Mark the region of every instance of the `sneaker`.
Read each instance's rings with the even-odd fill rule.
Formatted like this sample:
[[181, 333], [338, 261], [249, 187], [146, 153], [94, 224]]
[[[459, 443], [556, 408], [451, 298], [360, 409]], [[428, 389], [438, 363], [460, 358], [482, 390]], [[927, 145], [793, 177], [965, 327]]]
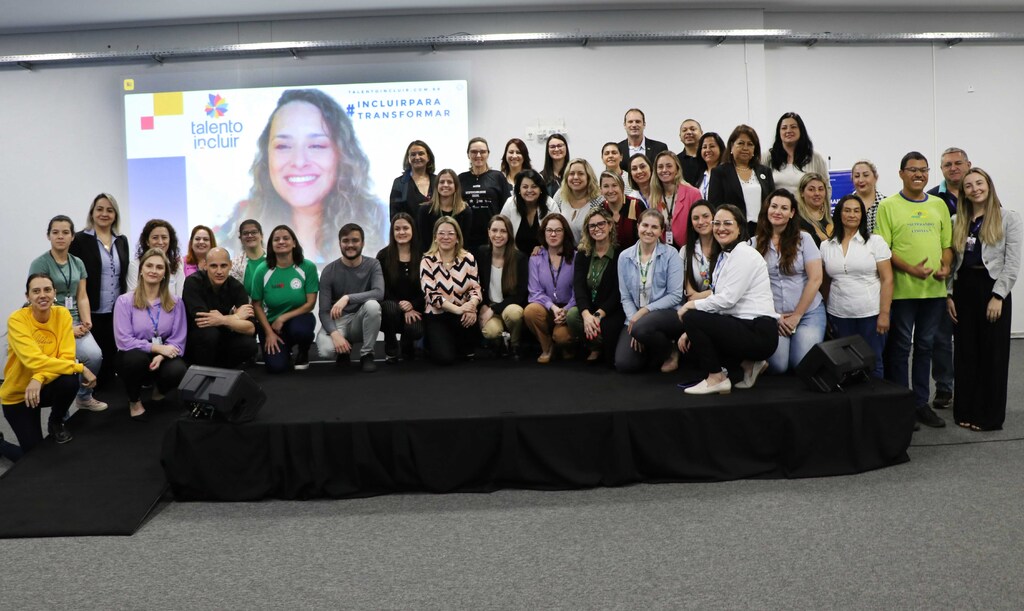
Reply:
[[946, 426], [946, 422], [940, 417], [927, 405], [922, 405], [917, 408], [916, 418], [920, 423], [932, 428], [941, 428]]
[[51, 422], [48, 426], [48, 434], [59, 444], [63, 444], [71, 441], [73, 437], [66, 423], [60, 422], [55, 423]]
[[300, 350], [295, 359], [294, 370], [307, 370], [309, 367], [309, 356], [308, 351], [304, 351]]
[[79, 396], [74, 402], [75, 407], [80, 410], [86, 410], [96, 412], [103, 411], [108, 408], [108, 404], [93, 397], [83, 401]]
[[937, 390], [931, 406], [935, 409], [949, 409], [952, 405], [953, 396], [952, 392]]
[[366, 354], [360, 357], [361, 369], [363, 373], [371, 373], [376, 371], [377, 367], [374, 360], [374, 355], [370, 354]]

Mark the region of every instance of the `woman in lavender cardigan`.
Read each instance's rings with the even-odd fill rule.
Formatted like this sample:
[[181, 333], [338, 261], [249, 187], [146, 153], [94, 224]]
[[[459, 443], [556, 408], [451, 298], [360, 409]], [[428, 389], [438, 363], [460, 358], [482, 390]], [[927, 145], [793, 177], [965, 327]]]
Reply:
[[575, 304], [573, 285], [575, 244], [571, 227], [567, 219], [560, 213], [549, 213], [541, 222], [540, 227], [542, 248], [529, 259], [529, 302], [524, 311], [524, 321], [540, 343], [542, 352], [537, 361], [542, 364], [550, 363], [555, 345], [560, 348], [564, 358], [571, 359], [574, 355], [572, 348], [573, 339], [567, 324], [567, 313]]

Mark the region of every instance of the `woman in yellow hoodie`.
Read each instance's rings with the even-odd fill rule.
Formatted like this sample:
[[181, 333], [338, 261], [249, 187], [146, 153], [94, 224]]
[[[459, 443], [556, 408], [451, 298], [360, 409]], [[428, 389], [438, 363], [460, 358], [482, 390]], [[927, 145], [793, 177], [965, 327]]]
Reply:
[[57, 443], [66, 443], [73, 437], [63, 421], [80, 385], [77, 374], [82, 374], [82, 385], [92, 387], [96, 381], [95, 375], [75, 359], [75, 340], [72, 328], [72, 317], [66, 308], [54, 304], [55, 291], [52, 279], [45, 272], [29, 275], [26, 285], [27, 306], [15, 311], [8, 319], [8, 352], [0, 394], [4, 416], [17, 436], [23, 452], [27, 452], [43, 440], [40, 419], [37, 411], [40, 406], [52, 407], [47, 430]]

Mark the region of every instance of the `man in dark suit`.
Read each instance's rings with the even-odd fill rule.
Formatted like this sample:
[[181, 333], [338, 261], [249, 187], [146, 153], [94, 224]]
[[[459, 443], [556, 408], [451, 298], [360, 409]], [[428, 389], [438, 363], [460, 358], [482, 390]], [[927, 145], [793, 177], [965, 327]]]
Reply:
[[684, 180], [692, 185], [696, 185], [702, 174], [699, 156], [701, 152], [697, 149], [699, 140], [703, 133], [701, 125], [694, 119], [686, 119], [680, 124], [679, 137], [684, 147], [678, 154]]
[[630, 157], [637, 153], [644, 153], [651, 162], [652, 167], [654, 166], [655, 158], [659, 153], [668, 149], [667, 144], [654, 140], [645, 138], [644, 133], [646, 125], [645, 116], [643, 112], [635, 107], [625, 112], [624, 121], [624, 126], [627, 135], [626, 139], [618, 143], [618, 148], [622, 157], [620, 167], [624, 170], [628, 170]]

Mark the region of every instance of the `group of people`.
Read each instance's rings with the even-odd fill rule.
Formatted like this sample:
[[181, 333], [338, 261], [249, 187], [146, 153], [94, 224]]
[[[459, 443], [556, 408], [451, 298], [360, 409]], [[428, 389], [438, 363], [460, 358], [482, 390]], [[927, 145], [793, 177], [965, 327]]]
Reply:
[[120, 213], [114, 197], [101, 193], [92, 203], [83, 232], [66, 216], [53, 217], [46, 231], [51, 248], [31, 264], [25, 306], [9, 318], [10, 346], [2, 390], [3, 410], [25, 451], [43, 439], [36, 407], [53, 405], [47, 430], [61, 444], [72, 437], [64, 419], [70, 406], [97, 411], [108, 408], [93, 392], [116, 372], [126, 388], [133, 420], [146, 419], [142, 388], [152, 385], [150, 404], [177, 386], [189, 363], [234, 368], [253, 360], [259, 350], [269, 373], [308, 369], [311, 348], [347, 367], [357, 346], [361, 371], [375, 372], [374, 343], [383, 330], [386, 362], [414, 359], [420, 344], [433, 361], [446, 365], [473, 358], [479, 345], [519, 360], [535, 345], [538, 364], [577, 356], [630, 373], [651, 367], [672, 373], [684, 358], [703, 373], [689, 394], [725, 393], [754, 386], [760, 374], [789, 372], [824, 338], [861, 335], [876, 354], [873, 374], [913, 388], [920, 423], [944, 426], [929, 404], [933, 360], [938, 387], [933, 407], [953, 407], [954, 422], [971, 430], [998, 430], [1004, 421], [1009, 352], [1010, 294], [1019, 266], [1022, 225], [1016, 212], [1002, 207], [990, 176], [954, 147], [942, 153], [942, 183], [928, 193], [928, 159], [913, 151], [900, 161], [901, 191], [888, 198], [875, 191], [879, 171], [869, 160], [858, 161], [851, 170], [855, 190], [829, 209], [831, 189], [824, 163], [799, 115], [788, 112], [778, 120], [773, 146], [763, 154], [755, 130], [739, 124], [725, 140], [688, 118], [680, 127], [681, 153], [644, 136], [645, 117], [632, 108], [623, 116], [627, 139], [602, 146], [600, 175], [586, 159], [571, 157], [565, 136], [548, 137], [542, 170], [533, 170], [526, 144], [514, 137], [504, 147], [500, 170], [490, 169], [487, 140], [469, 140], [469, 171], [437, 170], [429, 144], [415, 139], [406, 149], [403, 172], [393, 183], [387, 244], [372, 258], [363, 255], [367, 234], [361, 223], [345, 222], [336, 235], [341, 256], [318, 272], [291, 225], [279, 223], [266, 237], [257, 219], [232, 221], [242, 248], [233, 259], [209, 226], [195, 226], [183, 257], [174, 227], [159, 218], [146, 222], [133, 255], [119, 228]]

